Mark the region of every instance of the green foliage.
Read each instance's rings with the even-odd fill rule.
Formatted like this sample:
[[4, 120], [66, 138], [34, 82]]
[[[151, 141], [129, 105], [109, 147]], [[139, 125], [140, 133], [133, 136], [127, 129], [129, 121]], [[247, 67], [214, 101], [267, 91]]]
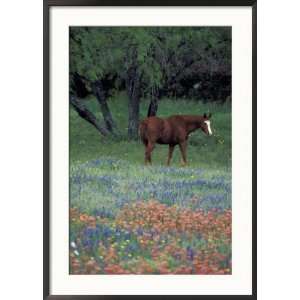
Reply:
[[71, 73], [76, 72], [85, 77], [89, 80], [93, 81], [101, 78], [108, 73], [114, 73], [118, 71], [122, 63], [123, 53], [120, 43], [118, 46], [116, 42], [120, 32], [114, 30], [114, 38], [111, 37], [111, 30], [104, 28], [100, 30], [97, 28], [91, 27], [87, 28], [81, 27], [72, 27], [70, 30], [70, 69]]
[[158, 63], [154, 58], [153, 50], [155, 43], [155, 38], [147, 28], [133, 28], [127, 27], [101, 28], [87, 27], [89, 28], [76, 27], [70, 28], [70, 73], [76, 72], [85, 77], [90, 81], [101, 79], [108, 74], [118, 74], [121, 78], [125, 78], [128, 70], [133, 64], [137, 63], [138, 70], [144, 81], [152, 85], [159, 85], [161, 80], [160, 73], [160, 69]]
[[231, 74], [231, 29], [227, 27], [98, 27], [70, 27], [70, 73], [76, 72], [83, 76], [89, 81], [100, 79], [110, 74], [117, 74], [119, 78], [126, 78], [127, 72], [131, 66], [136, 65], [143, 83], [144, 94], [148, 94], [152, 87], [162, 87], [182, 78], [203, 72], [210, 73], [218, 72]]

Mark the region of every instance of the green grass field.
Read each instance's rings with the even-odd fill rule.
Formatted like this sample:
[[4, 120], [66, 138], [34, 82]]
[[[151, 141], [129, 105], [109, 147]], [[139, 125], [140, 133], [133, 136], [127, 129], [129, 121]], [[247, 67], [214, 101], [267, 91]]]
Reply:
[[[163, 99], [159, 105], [157, 116], [161, 117], [165, 117], [176, 114], [202, 114], [206, 112], [213, 112], [212, 123], [213, 136], [209, 137], [205, 136], [201, 130], [194, 132], [189, 139], [188, 152], [188, 157], [189, 167], [202, 167], [200, 168], [231, 170], [231, 108], [229, 105], [209, 104], [203, 104], [195, 101]], [[125, 160], [135, 164], [142, 164], [144, 159], [144, 149], [141, 141], [128, 141], [126, 137], [127, 127], [127, 98], [122, 94], [109, 101], [109, 105], [118, 127], [122, 134], [121, 138], [115, 139], [102, 137], [95, 128], [79, 117], [73, 109], [70, 109], [70, 159], [71, 163], [76, 161], [81, 162], [98, 158], [102, 156], [107, 156]], [[164, 145], [156, 145], [152, 160], [154, 165], [163, 165], [166, 163], [168, 147]], [[92, 98], [85, 101], [91, 110], [100, 118], [97, 100]], [[146, 118], [149, 101], [143, 100], [141, 104], [140, 119]], [[172, 166], [180, 166], [180, 157], [179, 148], [176, 146], [173, 157]]]
[[[160, 103], [157, 116], [164, 117], [176, 114], [201, 114], [209, 112], [213, 114], [211, 121], [213, 136], [207, 137], [199, 129], [190, 137], [187, 152], [188, 166], [180, 167], [180, 154], [177, 146], [170, 168], [166, 166], [168, 145], [157, 145], [152, 156], [153, 166], [144, 166], [144, 145], [139, 141], [130, 141], [126, 138], [127, 126], [127, 98], [122, 94], [109, 100], [109, 105], [122, 136], [117, 138], [103, 137], [89, 124], [78, 116], [74, 110], [70, 108], [70, 204], [71, 212], [70, 235], [70, 273], [75, 274], [231, 274], [231, 109], [229, 105], [207, 104], [192, 101], [163, 99]], [[96, 99], [85, 100], [89, 108], [96, 114], [98, 107]], [[143, 100], [141, 104], [141, 119], [145, 118], [149, 101]]]

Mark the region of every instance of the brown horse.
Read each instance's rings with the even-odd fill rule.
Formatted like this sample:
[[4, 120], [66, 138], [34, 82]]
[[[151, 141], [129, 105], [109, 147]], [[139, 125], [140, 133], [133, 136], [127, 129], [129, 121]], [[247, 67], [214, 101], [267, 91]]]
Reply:
[[186, 166], [187, 160], [186, 156], [187, 144], [189, 134], [199, 128], [207, 135], [212, 135], [210, 123], [211, 114], [208, 115], [204, 114], [203, 116], [183, 115], [175, 115], [164, 119], [156, 117], [149, 117], [141, 122], [139, 128], [140, 136], [145, 146], [145, 164], [151, 164], [151, 155], [156, 143], [161, 144], [169, 144], [169, 149], [167, 163], [168, 166], [170, 163], [175, 146], [179, 145], [182, 157], [182, 164]]

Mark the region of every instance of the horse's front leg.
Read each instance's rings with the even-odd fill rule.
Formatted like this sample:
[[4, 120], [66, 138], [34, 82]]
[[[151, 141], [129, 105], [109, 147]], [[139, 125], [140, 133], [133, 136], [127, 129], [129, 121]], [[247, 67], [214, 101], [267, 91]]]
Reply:
[[155, 144], [153, 143], [148, 142], [148, 143], [145, 149], [145, 162], [146, 166], [148, 164], [152, 164], [151, 155], [152, 152], [154, 148]]
[[180, 143], [179, 144], [180, 149], [182, 158], [181, 163], [182, 166], [185, 166], [187, 163], [186, 151], [187, 149], [187, 140], [184, 141]]
[[173, 153], [175, 146], [175, 145], [170, 144], [169, 147], [168, 155], [167, 164], [169, 167], [172, 157]]

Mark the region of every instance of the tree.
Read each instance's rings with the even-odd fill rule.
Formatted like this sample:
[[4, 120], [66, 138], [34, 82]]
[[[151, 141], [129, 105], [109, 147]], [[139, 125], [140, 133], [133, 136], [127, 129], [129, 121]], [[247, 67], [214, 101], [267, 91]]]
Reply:
[[[96, 28], [75, 27], [70, 29], [70, 71], [71, 75], [78, 74], [84, 79], [90, 87], [98, 102], [100, 110], [102, 114], [106, 128], [106, 130], [112, 134], [116, 134], [117, 130], [117, 127], [109, 108], [107, 101], [107, 94], [104, 88], [103, 80], [106, 78], [107, 74], [115, 73], [118, 68], [118, 63], [119, 57], [117, 48], [113, 53], [113, 43], [110, 37], [112, 33], [108, 30], [100, 30]], [[81, 115], [82, 118], [86, 117], [86, 114]]]
[[129, 68], [127, 72], [126, 81], [126, 86], [129, 99], [128, 104], [128, 137], [131, 139], [136, 139], [138, 136], [139, 114], [140, 101], [141, 93], [141, 80], [138, 68], [136, 56], [133, 60], [132, 64]]
[[124, 27], [116, 28], [81, 28], [73, 27], [70, 32], [70, 47], [71, 51], [70, 56], [71, 73], [76, 73], [85, 78], [90, 85], [94, 95], [97, 99], [108, 131], [113, 132], [117, 129], [109, 108], [106, 97], [106, 92], [103, 87], [103, 79], [110, 74], [117, 74], [119, 78], [125, 82], [128, 96], [128, 137], [135, 140], [138, 136], [139, 114], [140, 99], [142, 94], [141, 91], [142, 85], [144, 93], [148, 93], [156, 84], [158, 87], [160, 80], [160, 68], [158, 63], [155, 59], [154, 46], [156, 42], [155, 37], [149, 28], [128, 28]]
[[93, 113], [89, 111], [83, 103], [83, 102], [78, 100], [74, 95], [70, 95], [70, 103], [81, 117], [94, 126], [103, 136], [107, 136], [109, 133], [106, 128], [102, 126]]
[[97, 99], [104, 119], [107, 130], [113, 133], [117, 128], [117, 127], [114, 121], [111, 113], [107, 103], [105, 92], [103, 86], [103, 84], [101, 80], [96, 80], [91, 83], [93, 92]]
[[147, 116], [149, 117], [154, 116], [156, 116], [158, 108], [159, 93], [159, 89], [156, 87], [152, 87], [150, 98], [150, 104], [149, 104]]
[[[84, 81], [86, 90], [82, 86], [78, 89], [84, 94], [91, 92], [95, 95], [103, 118], [106, 131], [112, 134], [119, 132], [109, 107], [108, 97], [110, 88], [120, 89], [124, 85], [128, 96], [128, 137], [135, 140], [138, 136], [138, 130], [140, 110], [140, 104], [142, 95], [150, 98], [148, 110], [148, 116], [156, 116], [161, 96], [198, 98], [209, 101], [224, 99], [231, 94], [231, 28], [223, 27], [102, 27], [71, 27], [70, 32], [70, 78], [73, 82], [79, 79]], [[85, 106], [84, 113], [79, 113], [81, 117], [86, 118], [91, 115]], [[105, 84], [112, 78], [113, 86]], [[95, 126], [95, 122], [90, 122], [90, 117], [87, 121]]]
[[142, 89], [144, 94], [150, 94], [153, 89], [161, 83], [161, 70], [158, 62], [156, 59], [155, 55], [157, 40], [154, 31], [151, 27], [140, 27], [138, 28], [128, 28], [123, 30], [123, 42], [127, 48], [124, 64], [125, 68], [124, 78], [126, 83], [127, 93], [129, 98], [128, 107], [128, 134], [129, 138], [136, 139], [138, 136], [139, 114], [140, 99], [142, 95]]
[[[222, 95], [222, 91], [226, 90], [230, 93], [231, 77], [231, 29], [228, 27], [196, 27], [184, 28], [169, 27], [165, 28], [157, 28], [156, 33], [160, 44], [157, 48], [157, 59], [162, 68], [163, 86], [159, 94], [169, 97], [179, 97], [186, 96], [194, 98], [197, 97], [204, 99], [210, 98], [214, 100]], [[193, 88], [195, 84], [200, 87], [197, 91]]]

